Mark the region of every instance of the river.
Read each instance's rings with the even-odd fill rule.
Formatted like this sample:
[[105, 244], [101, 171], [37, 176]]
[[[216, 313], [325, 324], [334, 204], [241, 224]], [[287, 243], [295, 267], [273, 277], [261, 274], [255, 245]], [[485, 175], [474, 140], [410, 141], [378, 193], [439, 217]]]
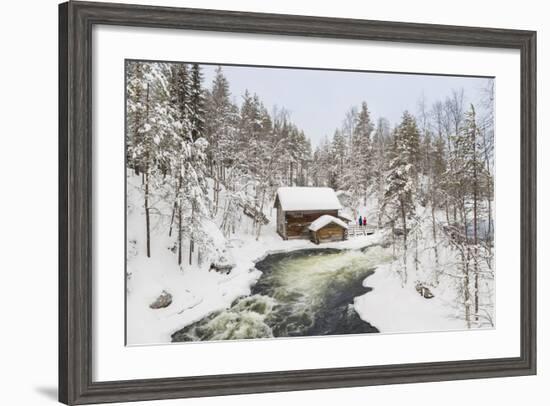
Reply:
[[369, 292], [372, 288], [363, 286], [363, 281], [374, 272], [377, 266], [392, 259], [388, 250], [376, 245], [357, 250], [341, 250], [326, 248], [302, 250], [277, 254], [271, 254], [256, 263], [256, 268], [263, 273], [251, 290], [251, 295], [235, 300], [229, 309], [216, 312], [172, 334], [172, 342], [306, 336], [369, 333], [380, 332], [377, 328], [359, 317], [353, 306], [354, 298]]

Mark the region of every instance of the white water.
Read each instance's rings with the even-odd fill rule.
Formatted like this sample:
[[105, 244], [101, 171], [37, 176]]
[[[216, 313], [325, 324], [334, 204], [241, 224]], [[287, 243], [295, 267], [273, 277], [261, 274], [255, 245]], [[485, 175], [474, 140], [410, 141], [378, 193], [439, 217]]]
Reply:
[[230, 308], [213, 314], [173, 334], [172, 341], [217, 340], [343, 334], [378, 332], [378, 329], [359, 317], [353, 307], [354, 298], [362, 295], [371, 290], [362, 284], [378, 265], [389, 261], [391, 257], [388, 251], [378, 246], [375, 246], [361, 250], [350, 250], [342, 251], [330, 249], [303, 250], [287, 253], [269, 255], [255, 266], [264, 273], [253, 288], [251, 295], [235, 301]]

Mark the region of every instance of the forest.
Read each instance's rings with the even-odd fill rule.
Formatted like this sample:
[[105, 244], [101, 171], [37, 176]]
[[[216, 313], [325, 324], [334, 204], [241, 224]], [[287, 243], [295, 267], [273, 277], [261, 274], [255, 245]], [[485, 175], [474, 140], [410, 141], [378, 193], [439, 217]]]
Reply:
[[404, 286], [421, 283], [433, 287], [443, 283], [454, 293], [456, 314], [469, 327], [494, 326], [494, 268], [493, 264], [494, 204], [494, 83], [489, 78], [474, 102], [467, 98], [462, 89], [450, 89], [448, 97], [429, 104], [420, 94], [414, 111], [403, 111], [399, 122], [393, 123], [383, 117], [373, 117], [369, 110], [369, 94], [360, 105], [350, 106], [342, 121], [315, 147], [284, 107], [267, 108], [253, 88], [235, 96], [221, 66], [217, 68], [212, 83], [205, 83], [201, 64], [128, 61], [126, 65], [126, 164], [128, 188], [127, 213], [138, 212], [136, 227], [142, 230], [143, 240], [129, 236], [127, 243], [128, 263], [127, 276], [131, 279], [133, 256], [153, 258], [169, 250], [182, 273], [191, 268], [208, 270], [212, 263], [227, 261], [233, 239], [244, 235], [258, 242], [272, 225], [272, 208], [277, 188], [284, 186], [327, 186], [336, 190], [352, 217], [367, 213], [370, 224], [377, 227], [393, 257], [392, 270]]

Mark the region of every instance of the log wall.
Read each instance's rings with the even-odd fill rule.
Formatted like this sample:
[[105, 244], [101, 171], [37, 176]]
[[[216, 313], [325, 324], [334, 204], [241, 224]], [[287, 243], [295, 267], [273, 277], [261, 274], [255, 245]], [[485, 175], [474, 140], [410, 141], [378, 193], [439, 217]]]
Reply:
[[286, 238], [303, 238], [308, 239], [310, 235], [309, 229], [308, 228], [310, 224], [321, 216], [328, 214], [336, 217], [338, 212], [334, 209], [329, 211], [289, 212], [285, 212], [286, 226]]

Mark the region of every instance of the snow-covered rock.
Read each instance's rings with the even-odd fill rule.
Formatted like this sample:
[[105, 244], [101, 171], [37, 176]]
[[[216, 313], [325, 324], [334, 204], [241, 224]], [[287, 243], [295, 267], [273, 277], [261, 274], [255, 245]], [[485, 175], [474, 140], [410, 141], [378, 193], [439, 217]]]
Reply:
[[159, 309], [168, 307], [172, 302], [172, 295], [166, 291], [164, 290], [163, 290], [159, 297], [152, 303], [148, 306], [152, 309]]
[[211, 263], [210, 268], [220, 272], [224, 272], [228, 273], [235, 267], [235, 263], [229, 255], [225, 254], [226, 255], [220, 255], [216, 260]]

